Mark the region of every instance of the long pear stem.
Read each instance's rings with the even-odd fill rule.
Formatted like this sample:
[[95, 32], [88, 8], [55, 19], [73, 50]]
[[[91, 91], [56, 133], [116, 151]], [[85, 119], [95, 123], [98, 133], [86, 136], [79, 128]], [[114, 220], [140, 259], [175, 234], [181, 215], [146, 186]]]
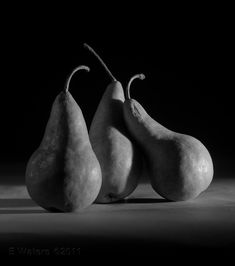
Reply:
[[66, 92], [68, 92], [70, 83], [72, 77], [77, 71], [82, 70], [86, 70], [88, 73], [90, 70], [90, 68], [84, 65], [79, 65], [81, 66], [76, 67], [72, 72], [67, 79], [64, 90]]
[[130, 86], [133, 81], [133, 80], [137, 79], [137, 78], [141, 80], [145, 79], [145, 75], [141, 73], [142, 74], [137, 74], [130, 78], [130, 79], [126, 88], [126, 98], [129, 99], [130, 99]]
[[98, 60], [104, 68], [110, 77], [111, 77], [112, 81], [116, 81], [116, 79], [111, 72], [107, 66], [101, 58], [94, 50], [93, 48], [88, 45], [88, 44], [85, 43], [83, 44], [85, 48], [89, 50]]

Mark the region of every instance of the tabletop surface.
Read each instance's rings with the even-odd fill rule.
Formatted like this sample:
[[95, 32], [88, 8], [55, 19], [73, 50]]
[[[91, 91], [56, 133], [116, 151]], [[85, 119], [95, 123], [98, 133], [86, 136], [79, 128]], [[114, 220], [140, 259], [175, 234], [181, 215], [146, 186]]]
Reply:
[[190, 252], [196, 249], [206, 249], [230, 252], [235, 246], [235, 178], [213, 179], [209, 188], [194, 200], [183, 202], [170, 202], [160, 197], [149, 184], [140, 184], [137, 188], [126, 200], [113, 204], [94, 204], [79, 213], [50, 213], [35, 204], [30, 198], [24, 185], [0, 185], [0, 249], [2, 254], [15, 255], [41, 254], [45, 253], [50, 254], [64, 253], [71, 255], [79, 253], [90, 254], [110, 252], [119, 252], [123, 254], [139, 253], [158, 252], [162, 254], [167, 250], [176, 251], [186, 250]]

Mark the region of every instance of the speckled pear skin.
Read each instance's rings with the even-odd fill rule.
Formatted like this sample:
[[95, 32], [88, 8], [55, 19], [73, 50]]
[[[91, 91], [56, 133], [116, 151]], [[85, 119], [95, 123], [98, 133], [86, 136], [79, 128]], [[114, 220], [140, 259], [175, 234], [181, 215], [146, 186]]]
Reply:
[[117, 81], [112, 81], [106, 89], [100, 102], [90, 127], [89, 134], [92, 146], [101, 166], [102, 176], [102, 186], [99, 194], [96, 200], [97, 203], [108, 203], [120, 200], [126, 197], [133, 192], [137, 185], [142, 172], [142, 157], [136, 143], [131, 137], [126, 127], [123, 115], [124, 93], [121, 83]]
[[49, 120], [47, 124], [43, 139], [39, 147], [32, 155], [27, 165], [26, 174], [26, 185], [31, 198], [40, 206], [50, 211], [75, 212], [82, 210], [92, 204], [98, 195], [101, 185], [102, 179], [100, 166], [91, 146], [85, 121], [81, 110], [69, 92], [62, 91], [56, 98], [53, 104]]
[[127, 127], [132, 135], [140, 145], [145, 155], [145, 157], [151, 184], [155, 191], [168, 200], [179, 201], [189, 200], [195, 198], [203, 191], [207, 189], [211, 182], [213, 177], [213, 165], [211, 157], [205, 146], [198, 140], [191, 136], [177, 133], [166, 128], [150, 117], [140, 103], [133, 99], [126, 99], [124, 106], [124, 116]]

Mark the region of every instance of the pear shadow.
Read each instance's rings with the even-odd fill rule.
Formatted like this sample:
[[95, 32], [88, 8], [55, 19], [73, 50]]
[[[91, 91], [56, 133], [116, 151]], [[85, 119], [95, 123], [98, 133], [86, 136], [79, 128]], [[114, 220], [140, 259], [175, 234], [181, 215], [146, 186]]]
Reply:
[[[0, 214], [29, 214], [42, 213], [46, 213], [47, 211], [43, 209], [25, 209], [23, 208], [33, 207], [38, 207], [38, 205], [30, 199], [20, 199], [14, 198], [16, 199], [0, 199], [0, 207]], [[22, 208], [23, 209], [16, 209], [18, 208]], [[5, 208], [3, 209], [1, 209], [1, 208]]]
[[164, 203], [173, 202], [167, 199], [161, 198], [129, 198], [131, 199], [126, 199], [124, 200], [126, 204], [127, 203], [140, 203], [144, 204], [143, 203], [147, 204], [152, 203]]
[[34, 214], [45, 213], [49, 213], [45, 210], [29, 210], [21, 209], [23, 210], [15, 209], [11, 209], [1, 210], [0, 208], [0, 214]]
[[[104, 204], [145, 204], [162, 203], [166, 203], [173, 202], [167, 199], [161, 198], [131, 198], [129, 199], [121, 199], [114, 202], [106, 203]], [[98, 204], [103, 204], [101, 203], [95, 203]]]
[[0, 208], [15, 207], [33, 207], [38, 206], [33, 200], [29, 199], [10, 198], [11, 199], [0, 199]]

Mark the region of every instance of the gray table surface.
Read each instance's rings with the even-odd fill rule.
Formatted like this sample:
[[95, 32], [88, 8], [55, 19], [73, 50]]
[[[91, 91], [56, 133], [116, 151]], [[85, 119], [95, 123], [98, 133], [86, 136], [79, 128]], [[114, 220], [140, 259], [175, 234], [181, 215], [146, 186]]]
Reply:
[[58, 252], [62, 254], [93, 254], [97, 253], [102, 254], [108, 251], [123, 254], [129, 254], [138, 252], [139, 255], [153, 251], [162, 254], [167, 250], [178, 251], [186, 250], [190, 252], [196, 249], [205, 250], [213, 250], [231, 252], [235, 246], [235, 178], [218, 178], [213, 180], [209, 188], [196, 199], [185, 202], [170, 202], [162, 198], [153, 190], [149, 184], [140, 184], [134, 192], [127, 199], [115, 204], [94, 204], [80, 213], [50, 213], [35, 204], [30, 198], [24, 185], [0, 185], [0, 249], [3, 254], [14, 255], [41, 254], [45, 253], [52, 255]]

